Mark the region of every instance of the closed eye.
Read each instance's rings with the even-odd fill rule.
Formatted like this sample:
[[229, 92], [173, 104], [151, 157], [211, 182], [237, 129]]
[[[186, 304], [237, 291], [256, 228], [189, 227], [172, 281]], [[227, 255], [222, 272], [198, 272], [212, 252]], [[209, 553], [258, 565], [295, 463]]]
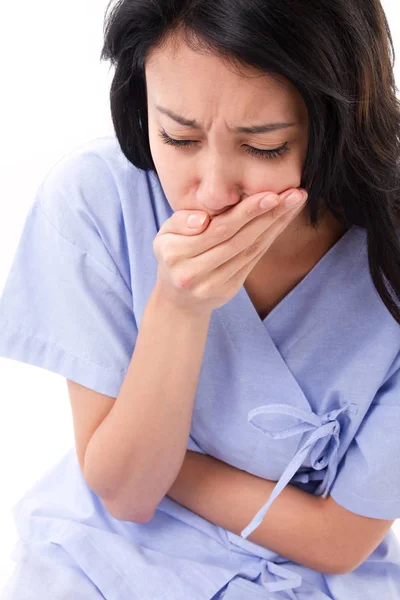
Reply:
[[[281, 156], [289, 151], [288, 142], [284, 142], [286, 143], [276, 149], [268, 150], [255, 148], [251, 146], [245, 145], [246, 151], [249, 154], [261, 158], [273, 159]], [[158, 132], [163, 142], [163, 143], [180, 148], [186, 148], [194, 145], [198, 143], [197, 141], [189, 140], [177, 140], [170, 137], [163, 129]]]

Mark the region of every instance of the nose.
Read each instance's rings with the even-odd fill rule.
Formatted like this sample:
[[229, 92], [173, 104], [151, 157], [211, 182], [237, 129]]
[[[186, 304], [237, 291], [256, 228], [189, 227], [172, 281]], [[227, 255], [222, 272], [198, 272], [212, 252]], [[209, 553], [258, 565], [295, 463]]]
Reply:
[[200, 177], [200, 184], [197, 191], [196, 197], [199, 210], [204, 209], [213, 217], [226, 211], [239, 202], [243, 195], [230, 167], [222, 157], [217, 158], [214, 153], [212, 161], [208, 161]]

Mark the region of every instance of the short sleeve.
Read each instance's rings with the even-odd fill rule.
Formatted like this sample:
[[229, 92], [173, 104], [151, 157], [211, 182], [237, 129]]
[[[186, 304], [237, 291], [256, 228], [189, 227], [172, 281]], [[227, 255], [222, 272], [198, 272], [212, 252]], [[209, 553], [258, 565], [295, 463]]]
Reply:
[[400, 371], [398, 368], [378, 391], [339, 466], [330, 494], [337, 503], [350, 511], [363, 516], [382, 519], [394, 520], [400, 517]]
[[[91, 157], [76, 158], [61, 161], [43, 181], [26, 217], [15, 255], [0, 300], [0, 356], [34, 365], [54, 372], [103, 394], [117, 397], [130, 363], [138, 333], [133, 308], [132, 294], [118, 267], [110, 248], [104, 240], [111, 239], [112, 235], [107, 236], [107, 228], [114, 228], [110, 214], [115, 185], [101, 160]], [[104, 210], [110, 211], [105, 215], [96, 214], [96, 207], [102, 204], [111, 203]]]

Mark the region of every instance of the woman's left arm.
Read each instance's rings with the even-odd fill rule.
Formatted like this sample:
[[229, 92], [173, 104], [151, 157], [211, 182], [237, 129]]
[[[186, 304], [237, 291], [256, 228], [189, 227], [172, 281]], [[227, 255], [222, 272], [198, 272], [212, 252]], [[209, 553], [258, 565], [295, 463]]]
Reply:
[[[229, 465], [210, 456], [188, 450], [179, 474], [167, 495], [180, 504], [211, 522], [238, 535], [250, 522], [255, 515], [268, 499], [276, 483], [258, 477]], [[249, 540], [300, 564], [322, 573], [341, 573], [347, 571], [340, 566], [344, 557], [336, 557], [332, 543], [332, 529], [325, 517], [324, 504], [319, 496], [312, 495], [289, 484], [274, 501], [261, 524], [248, 536]]]

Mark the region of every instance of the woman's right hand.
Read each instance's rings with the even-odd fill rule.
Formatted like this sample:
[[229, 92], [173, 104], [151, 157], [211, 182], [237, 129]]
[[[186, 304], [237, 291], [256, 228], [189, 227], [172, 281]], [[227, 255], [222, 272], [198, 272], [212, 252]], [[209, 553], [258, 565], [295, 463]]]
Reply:
[[261, 209], [259, 203], [269, 192], [254, 194], [211, 220], [208, 214], [202, 226], [193, 229], [188, 226], [188, 216], [200, 211], [179, 210], [164, 222], [153, 242], [153, 250], [158, 261], [157, 286], [163, 297], [187, 312], [194, 314], [210, 313], [230, 300], [239, 290], [254, 267], [279, 235], [299, 213], [303, 209], [305, 200], [291, 208], [285, 206], [284, 201], [294, 190], [301, 196], [302, 191], [298, 188], [290, 188], [278, 196], [279, 204], [273, 208]]

